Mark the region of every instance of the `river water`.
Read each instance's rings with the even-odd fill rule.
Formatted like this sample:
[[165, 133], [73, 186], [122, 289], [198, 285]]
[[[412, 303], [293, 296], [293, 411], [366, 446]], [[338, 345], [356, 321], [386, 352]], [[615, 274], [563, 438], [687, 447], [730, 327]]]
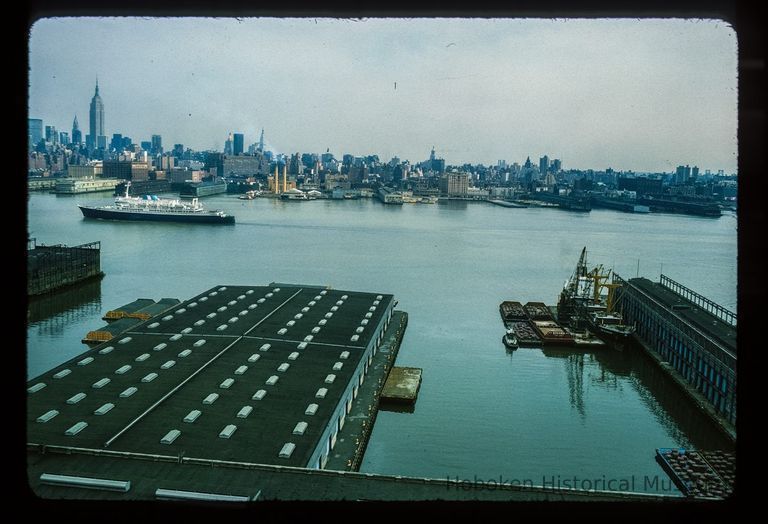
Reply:
[[577, 213], [543, 208], [509, 209], [477, 201], [387, 206], [372, 200], [289, 202], [266, 199], [243, 201], [229, 194], [205, 198], [205, 207], [223, 209], [237, 215], [235, 226], [200, 226], [84, 220], [76, 204], [109, 202], [108, 193], [69, 197], [35, 192], [28, 201], [28, 232], [38, 243], [71, 245], [100, 240], [103, 281], [30, 304], [27, 347], [27, 378], [34, 377], [88, 349], [80, 341], [87, 332], [105, 324], [100, 318], [106, 311], [139, 298], [190, 297], [214, 285], [261, 285], [276, 282], [330, 285], [334, 288], [394, 294], [410, 320], [396, 364], [423, 368], [423, 383], [413, 412], [380, 411], [360, 471], [478, 481], [602, 489], [613, 489], [678, 494], [653, 458], [657, 447], [728, 448], [722, 436], [640, 351], [519, 349], [509, 353], [500, 342], [504, 331], [497, 307], [502, 300], [556, 302], [558, 293], [575, 266], [582, 248], [586, 245], [590, 264], [602, 263], [626, 279], [638, 275], [657, 280], [660, 272], [735, 312], [737, 297], [737, 221], [734, 215], [710, 218], [665, 214], [635, 215], [606, 210]]

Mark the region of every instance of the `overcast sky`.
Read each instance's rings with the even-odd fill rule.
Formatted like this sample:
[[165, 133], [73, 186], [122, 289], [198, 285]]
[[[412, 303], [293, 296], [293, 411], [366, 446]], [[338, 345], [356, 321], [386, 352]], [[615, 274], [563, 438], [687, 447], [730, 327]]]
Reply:
[[111, 18], [41, 19], [32, 26], [30, 44], [29, 115], [69, 133], [76, 114], [84, 137], [88, 132], [88, 111], [97, 75], [105, 110], [106, 133], [128, 135], [137, 143], [159, 133], [167, 150], [176, 142], [197, 150], [222, 149], [229, 132], [244, 132], [246, 145], [257, 141], [262, 126], [268, 148], [279, 153], [308, 152], [363, 155], [377, 154], [385, 161], [395, 155], [414, 162], [426, 159], [432, 146], [450, 164], [512, 162], [537, 161], [541, 155], [562, 159], [563, 167], [670, 172], [679, 164], [697, 165], [702, 169], [737, 171], [737, 40], [731, 25], [715, 20], [370, 19], [359, 21], [333, 19]]

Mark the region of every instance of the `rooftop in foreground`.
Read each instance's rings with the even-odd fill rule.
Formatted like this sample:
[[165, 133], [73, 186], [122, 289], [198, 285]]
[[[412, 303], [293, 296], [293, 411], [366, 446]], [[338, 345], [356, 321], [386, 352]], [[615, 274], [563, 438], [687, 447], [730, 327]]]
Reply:
[[218, 286], [181, 303], [166, 312], [133, 326], [110, 342], [104, 343], [28, 382], [27, 439], [28, 443], [255, 463], [306, 466], [326, 435], [358, 378], [367, 370], [366, 353], [372, 349], [394, 306], [393, 295], [282, 285], [264, 286]]

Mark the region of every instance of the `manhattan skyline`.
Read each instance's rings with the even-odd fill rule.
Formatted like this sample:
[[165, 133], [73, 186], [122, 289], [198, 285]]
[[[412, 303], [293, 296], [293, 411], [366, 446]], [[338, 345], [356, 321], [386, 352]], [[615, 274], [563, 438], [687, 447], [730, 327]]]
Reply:
[[196, 150], [221, 149], [229, 133], [244, 133], [246, 145], [257, 142], [264, 127], [266, 148], [279, 153], [308, 152], [363, 155], [377, 154], [385, 161], [394, 156], [418, 162], [425, 159], [433, 145], [448, 164], [513, 162], [545, 155], [562, 159], [564, 167], [669, 172], [682, 163], [735, 173], [737, 160], [737, 63], [735, 31], [724, 21], [668, 19], [541, 20], [527, 19], [323, 19], [99, 18], [40, 19], [30, 32], [29, 116], [66, 130], [75, 116], [85, 119], [97, 76], [107, 113], [106, 136], [121, 132], [137, 143], [159, 133], [166, 144], [179, 143]]

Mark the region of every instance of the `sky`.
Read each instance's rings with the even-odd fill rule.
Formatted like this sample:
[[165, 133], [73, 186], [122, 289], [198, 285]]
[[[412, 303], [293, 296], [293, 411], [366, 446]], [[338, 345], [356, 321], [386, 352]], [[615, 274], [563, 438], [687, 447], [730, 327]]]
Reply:
[[230, 131], [244, 133], [246, 146], [257, 141], [263, 127], [267, 148], [281, 154], [298, 152], [370, 155], [418, 162], [428, 158], [431, 148], [449, 164], [537, 161], [542, 155], [561, 159], [563, 168], [631, 170], [638, 172], [669, 172], [683, 164], [734, 174], [737, 169], [737, 38], [732, 26], [720, 20], [648, 19], [484, 19], [183, 18], [115, 18], [75, 17], [40, 19], [31, 27], [29, 45], [29, 116], [69, 133], [76, 114], [84, 137], [88, 132], [88, 110], [97, 77], [105, 109], [106, 134], [121, 133], [138, 143], [160, 133], [166, 151], [178, 142], [195, 150], [222, 149]]

